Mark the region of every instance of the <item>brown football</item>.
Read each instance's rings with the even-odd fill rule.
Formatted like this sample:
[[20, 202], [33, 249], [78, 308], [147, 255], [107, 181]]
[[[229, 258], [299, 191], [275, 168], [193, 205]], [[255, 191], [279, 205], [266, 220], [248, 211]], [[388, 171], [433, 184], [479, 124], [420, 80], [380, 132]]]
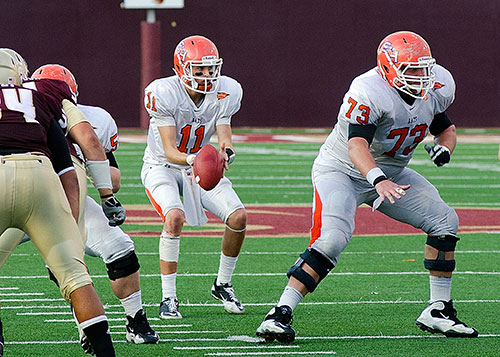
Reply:
[[205, 190], [211, 190], [216, 186], [224, 175], [224, 166], [223, 161], [217, 149], [209, 144], [203, 147], [196, 155], [193, 164], [193, 172], [196, 182]]

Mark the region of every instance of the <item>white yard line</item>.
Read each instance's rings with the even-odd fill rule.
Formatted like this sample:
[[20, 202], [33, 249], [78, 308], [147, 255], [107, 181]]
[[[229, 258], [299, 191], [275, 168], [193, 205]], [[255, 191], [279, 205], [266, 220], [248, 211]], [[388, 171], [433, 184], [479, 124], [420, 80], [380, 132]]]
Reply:
[[[328, 275], [329, 277], [334, 276], [365, 276], [398, 275], [428, 275], [428, 272], [424, 271], [408, 271], [406, 272], [345, 272], [341, 273], [337, 272], [333, 272]], [[453, 275], [500, 275], [500, 271], [485, 271], [481, 272], [475, 271], [454, 271]], [[268, 273], [236, 273], [232, 276], [248, 276], [253, 277], [276, 276], [282, 276], [285, 272], [272, 272]], [[218, 274], [214, 272], [215, 273], [178, 273], [176, 277], [214, 277]], [[0, 276], [0, 279], [12, 280], [23, 279], [47, 279], [47, 276]], [[62, 298], [42, 298], [40, 299], [28, 299], [25, 301], [62, 301]], [[160, 277], [160, 274], [141, 274], [141, 278], [156, 278]], [[108, 275], [91, 275], [92, 278], [104, 278], [109, 279]], [[0, 301], [24, 301], [15, 299], [10, 300], [4, 299], [0, 299]]]

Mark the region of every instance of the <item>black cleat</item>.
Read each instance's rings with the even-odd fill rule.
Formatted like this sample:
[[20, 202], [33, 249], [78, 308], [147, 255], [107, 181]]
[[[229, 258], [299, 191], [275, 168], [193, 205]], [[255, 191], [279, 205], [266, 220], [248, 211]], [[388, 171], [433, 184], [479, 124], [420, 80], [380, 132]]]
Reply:
[[129, 316], [126, 316], [127, 320], [126, 328], [127, 332], [126, 335], [126, 339], [128, 342], [132, 342], [136, 344], [154, 344], [158, 343], [159, 339], [158, 334], [150, 327], [145, 313], [141, 308], [133, 318]]
[[281, 343], [290, 343], [294, 341], [295, 337], [295, 330], [290, 326], [292, 322], [292, 309], [286, 305], [273, 307], [270, 312], [266, 315], [265, 319], [257, 329], [256, 331], [256, 335], [265, 339], [265, 342], [270, 343], [276, 340]]

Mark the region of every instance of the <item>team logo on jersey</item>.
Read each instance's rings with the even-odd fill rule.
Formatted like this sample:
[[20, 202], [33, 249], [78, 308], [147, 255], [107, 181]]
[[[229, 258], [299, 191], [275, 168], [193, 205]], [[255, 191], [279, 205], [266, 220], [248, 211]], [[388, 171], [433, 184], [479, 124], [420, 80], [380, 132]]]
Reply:
[[444, 84], [437, 82], [436, 81], [433, 88], [435, 89], [439, 89], [445, 86]]
[[397, 63], [398, 61], [398, 57], [399, 51], [395, 50], [391, 42], [387, 41], [382, 45], [381, 50], [383, 52], [391, 59], [392, 59], [392, 62]]
[[225, 98], [230, 94], [228, 93], [222, 92], [218, 92], [217, 95], [217, 99], [220, 100]]

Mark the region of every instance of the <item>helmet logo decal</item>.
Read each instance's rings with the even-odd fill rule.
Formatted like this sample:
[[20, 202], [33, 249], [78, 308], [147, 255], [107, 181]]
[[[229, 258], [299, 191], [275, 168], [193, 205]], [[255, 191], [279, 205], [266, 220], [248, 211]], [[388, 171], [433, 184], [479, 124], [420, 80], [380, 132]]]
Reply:
[[398, 63], [398, 59], [399, 51], [395, 50], [391, 42], [387, 41], [382, 45], [381, 50], [383, 52], [390, 58], [391, 58], [394, 63]]
[[177, 49], [176, 54], [180, 63], [184, 63], [187, 53], [186, 49], [185, 48], [185, 41], [181, 41], [178, 46]]

